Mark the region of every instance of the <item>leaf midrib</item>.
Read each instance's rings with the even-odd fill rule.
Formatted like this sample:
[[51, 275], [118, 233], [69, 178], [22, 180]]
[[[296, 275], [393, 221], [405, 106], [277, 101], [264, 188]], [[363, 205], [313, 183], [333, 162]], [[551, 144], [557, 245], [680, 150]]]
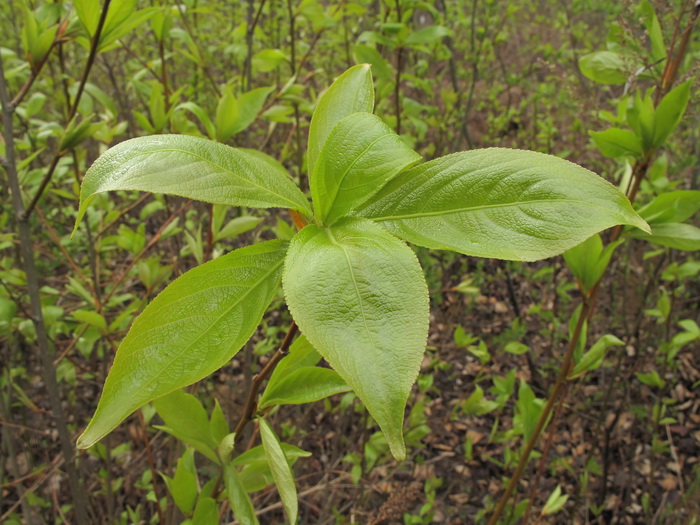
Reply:
[[421, 212], [409, 214], [382, 216], [384, 217], [367, 217], [374, 221], [392, 221], [428, 217], [441, 216], [453, 214], [478, 211], [488, 209], [509, 208], [507, 207], [557, 203], [568, 204], [584, 204], [604, 211], [608, 213], [613, 212], [613, 210], [590, 202], [572, 199], [539, 199], [541, 200], [520, 201], [509, 203], [480, 205], [439, 211], [427, 212]]
[[[257, 188], [263, 191], [278, 197], [294, 205], [292, 209], [297, 209], [298, 203], [261, 185], [257, 184], [250, 180], [244, 178], [223, 166], [201, 155], [185, 150], [177, 148], [163, 148], [159, 149], [146, 151], [134, 154], [128, 159], [129, 161], [140, 156], [148, 155], [156, 153], [160, 153], [175, 152], [194, 157], [199, 159], [219, 169], [244, 183]], [[101, 190], [105, 192], [110, 190]], [[94, 194], [99, 192], [94, 192]]]
[[[363, 157], [379, 142], [384, 139], [393, 135], [390, 133], [386, 133], [368, 144], [352, 161], [337, 180], [336, 182], [334, 194], [327, 207], [327, 210], [322, 219], [325, 220], [328, 216], [332, 212], [343, 182], [350, 171], [360, 160]], [[320, 165], [320, 163], [316, 167], [317, 170]]]
[[134, 393], [132, 397], [136, 398], [139, 393], [147, 386], [151, 384], [163, 374], [177, 360], [211, 330], [221, 319], [227, 315], [236, 307], [265, 280], [284, 263], [284, 257], [282, 257], [279, 262], [272, 266], [270, 270], [254, 283], [250, 287], [250, 288], [233, 303], [219, 316], [199, 335], [172, 358], [168, 362], [166, 365], [162, 366], [160, 371], [148, 381], [139, 387]]

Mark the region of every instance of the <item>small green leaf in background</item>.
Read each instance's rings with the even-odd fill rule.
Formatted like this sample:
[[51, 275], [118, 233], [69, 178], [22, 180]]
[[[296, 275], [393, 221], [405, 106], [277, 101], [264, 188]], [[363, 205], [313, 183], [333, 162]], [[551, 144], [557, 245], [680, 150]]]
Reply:
[[636, 230], [629, 233], [630, 236], [656, 244], [685, 251], [695, 251], [700, 250], [700, 228], [684, 223], [661, 223], [652, 225], [652, 233], [650, 234]]
[[311, 188], [316, 215], [324, 223], [331, 224], [367, 200], [392, 178], [405, 168], [421, 160], [421, 156], [416, 153], [390, 128], [378, 117], [370, 113], [354, 113], [341, 120], [329, 135], [318, 159], [311, 182]]
[[272, 87], [260, 87], [252, 90], [241, 95], [238, 99], [238, 114], [237, 119], [233, 128], [233, 135], [237, 134], [248, 128], [255, 120], [262, 109], [268, 96], [275, 89]]
[[206, 412], [200, 401], [194, 396], [179, 389], [155, 400], [154, 405], [158, 414], [166, 425], [156, 427], [174, 436], [189, 445], [215, 463], [220, 463], [215, 451], [218, 443], [212, 434]]
[[403, 438], [403, 417], [407, 399], [420, 368], [427, 338], [428, 320], [428, 291], [421, 268], [413, 251], [400, 241], [372, 222], [362, 219], [342, 219], [330, 227], [306, 226], [292, 241], [286, 262], [283, 280], [286, 300], [293, 317], [312, 345], [353, 389], [385, 433], [393, 455], [399, 460], [405, 457]]
[[619, 246], [624, 240], [619, 240], [608, 244], [604, 247], [600, 235], [596, 234], [574, 248], [567, 251], [563, 254], [566, 263], [572, 273], [579, 281], [585, 291], [589, 292], [594, 285], [597, 284], [603, 275], [617, 246]]
[[216, 140], [224, 142], [231, 138], [234, 134], [239, 114], [238, 102], [231, 89], [226, 89], [220, 99], [217, 106], [215, 118]]
[[199, 490], [197, 476], [194, 459], [195, 448], [187, 448], [177, 463], [175, 474], [173, 478], [163, 475], [165, 481], [173, 500], [177, 506], [185, 516], [189, 516], [193, 513]]
[[429, 26], [414, 32], [408, 35], [404, 42], [404, 45], [410, 47], [434, 44], [444, 37], [449, 36], [449, 30], [445, 27], [437, 25]]
[[653, 371], [649, 373], [636, 373], [637, 379], [644, 384], [651, 387], [662, 388], [666, 385], [666, 381], [660, 377], [657, 371]]
[[681, 190], [677, 191], [665, 192], [658, 196], [648, 204], [639, 210], [639, 215], [651, 225], [663, 223], [681, 223], [686, 221], [692, 217], [700, 208], [700, 191], [690, 190]]
[[633, 210], [628, 199], [617, 189], [600, 177], [582, 167], [559, 158], [529, 151], [493, 148], [451, 154], [414, 167], [393, 178], [385, 187], [358, 210], [358, 214], [379, 222], [395, 235], [409, 242], [429, 248], [451, 250], [474, 256], [526, 261], [551, 257], [575, 246], [597, 232], [618, 224], [629, 224], [648, 231], [648, 226]]
[[651, 3], [647, 0], [643, 0], [639, 4], [637, 9], [644, 18], [647, 31], [651, 45], [651, 56], [653, 61], [660, 61], [666, 57], [666, 46], [664, 42], [663, 33], [657, 16]]
[[82, 183], [80, 207], [76, 223], [76, 228], [96, 193], [119, 190], [137, 190], [171, 194], [212, 203], [266, 208], [271, 207], [289, 208], [311, 215], [310, 206], [306, 198], [279, 163], [260, 152], [238, 149], [197, 137], [173, 135], [158, 135], [131, 139], [116, 145], [100, 156], [86, 173]]
[[96, 412], [87, 428], [78, 440], [78, 448], [88, 448], [113, 429], [132, 412], [146, 403], [205, 377], [222, 366], [233, 357], [254, 332], [267, 308], [278, 290], [287, 243], [280, 241], [269, 241], [239, 249], [191, 270], [174, 281], [156, 297], [136, 320], [120, 346], [109, 374]]
[[639, 138], [631, 131], [619, 128], [610, 128], [601, 132], [589, 132], [597, 147], [603, 155], [609, 158], [617, 158], [623, 156], [631, 156], [638, 159], [642, 153], [642, 146]]
[[371, 72], [369, 64], [362, 64], [350, 68], [337, 78], [333, 84], [319, 98], [309, 127], [308, 150], [308, 173], [312, 175], [315, 171], [315, 165], [329, 135], [337, 123], [348, 115], [359, 112], [372, 112], [374, 105], [374, 92]]
[[578, 64], [581, 71], [586, 77], [597, 83], [617, 85], [624, 84], [628, 78], [630, 69], [624, 56], [618, 53], [611, 51], [598, 51], [580, 57]]
[[191, 525], [217, 525], [220, 523], [217, 503], [212, 497], [203, 497], [198, 500], [191, 523]]
[[236, 518], [241, 525], [258, 525], [259, 523], [251, 500], [240, 481], [236, 468], [232, 465], [224, 466], [224, 480], [227, 492], [229, 503]]
[[290, 524], [295, 524], [297, 520], [298, 508], [298, 504], [297, 493], [293, 474], [282, 449], [278, 437], [264, 418], [258, 418], [259, 428], [264, 450], [278, 491]]
[[562, 510], [566, 503], [568, 499], [568, 495], [562, 495], [562, 491], [560, 485], [558, 485], [549, 497], [542, 511], [542, 515], [547, 516], [552, 515]]
[[689, 80], [674, 88], [668, 93], [664, 97], [659, 103], [655, 113], [654, 133], [653, 144], [657, 147], [662, 145], [671, 134], [680, 122], [685, 112], [690, 96], [690, 89], [693, 81]]
[[272, 71], [287, 61], [287, 57], [284, 52], [278, 49], [265, 49], [254, 54], [252, 58], [252, 65], [255, 70], [263, 73]]
[[270, 382], [259, 404], [260, 409], [275, 405], [311, 403], [333, 395], [351, 390], [344, 380], [334, 370], [313, 366], [308, 366], [297, 369], [287, 374], [274, 383]]
[[598, 369], [602, 364], [607, 350], [613, 346], [621, 346], [625, 343], [613, 335], [607, 334], [599, 339], [582, 357], [576, 364], [572, 372], [568, 377], [569, 380], [574, 379], [589, 371]]
[[654, 145], [654, 140], [656, 111], [652, 97], [650, 92], [647, 92], [643, 98], [637, 91], [632, 107], [628, 108], [626, 115], [628, 123], [642, 142], [642, 149], [648, 152]]
[[180, 111], [187, 111], [196, 117], [204, 128], [209, 138], [213, 140], [216, 139], [217, 133], [217, 129], [207, 113], [202, 107], [193, 102], [189, 101], [178, 105], [174, 109], [175, 112]]

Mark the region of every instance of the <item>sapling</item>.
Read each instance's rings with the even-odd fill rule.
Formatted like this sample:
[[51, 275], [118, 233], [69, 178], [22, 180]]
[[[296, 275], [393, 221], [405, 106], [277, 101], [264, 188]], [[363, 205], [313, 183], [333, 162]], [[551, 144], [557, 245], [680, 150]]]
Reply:
[[[401, 461], [406, 455], [403, 434], [404, 409], [420, 368], [428, 334], [429, 294], [418, 259], [405, 241], [422, 247], [455, 251], [467, 255], [529, 262], [562, 253], [608, 227], [623, 224], [650, 231], [622, 193], [594, 173], [560, 158], [528, 151], [494, 148], [457, 153], [426, 162], [374, 113], [374, 92], [369, 65], [350, 67], [319, 99], [309, 127], [307, 164], [313, 207], [280, 163], [263, 153], [188, 136], [160, 135], [130, 139], [106, 151], [84, 175], [76, 228], [96, 193], [118, 190], [138, 190], [166, 193], [216, 204], [291, 210], [300, 230], [290, 242], [274, 240], [240, 248], [185, 273], [158, 295], [136, 320], [118, 350], [94, 416], [78, 441], [79, 448], [91, 447], [139, 407], [207, 376], [228, 362], [252, 336], [282, 283], [286, 304], [305, 339], [359, 397], [384, 434], [394, 457]], [[270, 426], [260, 419], [268, 460], [281, 493], [292, 524], [296, 519], [296, 506], [290, 504], [288, 467]], [[235, 468], [226, 463], [226, 484], [236, 484]], [[284, 389], [276, 388], [276, 404], [284, 404]], [[318, 399], [343, 388], [319, 389]], [[303, 379], [313, 386], [314, 375]]]

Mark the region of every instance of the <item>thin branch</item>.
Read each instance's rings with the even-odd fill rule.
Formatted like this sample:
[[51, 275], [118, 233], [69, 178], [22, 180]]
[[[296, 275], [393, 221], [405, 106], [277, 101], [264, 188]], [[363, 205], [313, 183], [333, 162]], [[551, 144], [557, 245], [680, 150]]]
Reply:
[[34, 257], [34, 249], [31, 235], [31, 231], [23, 205], [20, 185], [17, 173], [13, 129], [13, 113], [6, 87], [2, 57], [0, 55], [0, 102], [2, 106], [3, 131], [6, 150], [6, 169], [18, 228], [22, 263], [26, 278], [27, 293], [30, 299], [32, 316], [44, 379], [56, 425], [63, 454], [66, 460], [66, 465], [74, 506], [76, 522], [80, 525], [88, 524], [86, 501], [74, 459], [74, 448], [62, 407], [60, 393], [51, 355], [48, 336], [43, 319], [39, 280]]
[[282, 343], [277, 351], [260, 372], [254, 378], [250, 389], [245, 409], [235, 428], [234, 435], [239, 436], [246, 425], [251, 419], [257, 407], [256, 399], [263, 382], [283, 357], [287, 354], [293, 340], [299, 329], [293, 320]]
[[[89, 73], [93, 65], [97, 53], [102, 31], [105, 23], [111, 0], [105, 0], [97, 27], [91, 43], [89, 55], [81, 79], [76, 96], [69, 112], [65, 130], [67, 130], [71, 121], [77, 113], [78, 106], [88, 78]], [[31, 214], [53, 176], [59, 161], [65, 152], [58, 150], [55, 154], [48, 171], [44, 177], [40, 185], [38, 190], [30, 203], [23, 212], [22, 218], [27, 219]]]

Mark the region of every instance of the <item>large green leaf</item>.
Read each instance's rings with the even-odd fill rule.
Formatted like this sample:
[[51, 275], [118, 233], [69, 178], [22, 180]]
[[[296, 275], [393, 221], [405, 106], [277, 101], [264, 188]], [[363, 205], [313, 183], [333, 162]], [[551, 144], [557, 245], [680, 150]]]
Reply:
[[400, 171], [422, 159], [401, 138], [378, 117], [370, 113], [355, 113], [346, 117], [337, 124], [329, 136], [320, 154], [311, 183], [311, 188], [316, 215], [323, 222], [331, 224], [367, 200]]
[[280, 241], [270, 241], [240, 249], [193, 269], [171, 283], [144, 311], [136, 320], [117, 352], [94, 417], [78, 441], [78, 448], [88, 448], [113, 429], [131, 413], [146, 403], [199, 380], [221, 367], [239, 350], [255, 331], [278, 288], [287, 244]]
[[258, 417], [259, 428], [263, 446], [274, 480], [290, 524], [295, 524], [297, 520], [298, 508], [297, 492], [292, 471], [280, 443], [279, 439], [265, 419]]
[[369, 64], [362, 64], [350, 68], [337, 78], [327, 91], [320, 96], [309, 127], [308, 152], [308, 173], [313, 175], [316, 162], [330, 133], [338, 122], [350, 114], [358, 112], [372, 112], [374, 105], [374, 93], [371, 73]]
[[291, 208], [310, 215], [309, 203], [281, 165], [272, 159], [261, 161], [261, 153], [238, 149], [197, 137], [173, 135], [157, 135], [132, 139], [118, 144], [99, 157], [86, 173], [82, 183], [80, 205], [76, 227], [96, 193], [117, 190], [137, 190], [171, 194], [212, 203], [265, 208], [272, 207]]
[[292, 241], [285, 265], [283, 281], [287, 303], [299, 327], [314, 347], [353, 389], [366, 406], [385, 434], [393, 455], [400, 460], [405, 457], [402, 429], [405, 404], [420, 367], [427, 337], [429, 312], [427, 287], [418, 261], [410, 248], [378, 226], [366, 220], [346, 218], [327, 228], [311, 225], [304, 228]]
[[430, 248], [452, 250], [468, 255], [513, 260], [530, 261], [553, 256], [575, 246], [595, 233], [617, 224], [628, 224], [647, 230], [648, 226], [632, 209], [626, 197], [609, 183], [584, 168], [559, 158], [534, 152], [496, 148], [490, 148], [449, 155], [415, 167], [397, 176], [359, 210], [358, 214], [380, 222], [396, 235], [410, 242]]

